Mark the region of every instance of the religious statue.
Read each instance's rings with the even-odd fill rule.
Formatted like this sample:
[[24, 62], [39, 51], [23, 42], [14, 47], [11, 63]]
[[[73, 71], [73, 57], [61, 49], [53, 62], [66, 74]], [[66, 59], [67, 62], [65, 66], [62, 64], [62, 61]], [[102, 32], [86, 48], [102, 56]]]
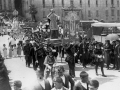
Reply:
[[36, 16], [35, 16], [37, 13], [36, 7], [33, 5], [31, 5], [30, 8], [30, 12], [32, 19], [32, 21], [36, 21]]
[[48, 25], [50, 25], [51, 35], [51, 39], [57, 39], [59, 35], [58, 36], [59, 32], [59, 29], [58, 24], [59, 20], [59, 16], [55, 14], [55, 12], [52, 8], [50, 14], [49, 13], [47, 17], [48, 19], [50, 24]]

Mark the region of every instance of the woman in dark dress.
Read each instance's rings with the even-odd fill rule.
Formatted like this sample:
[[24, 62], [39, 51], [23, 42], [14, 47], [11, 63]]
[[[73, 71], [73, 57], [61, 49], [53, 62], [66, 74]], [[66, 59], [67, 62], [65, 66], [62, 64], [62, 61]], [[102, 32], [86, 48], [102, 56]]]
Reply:
[[97, 44], [96, 45], [96, 49], [94, 50], [95, 58], [96, 56], [95, 63], [95, 67], [96, 75], [98, 75], [98, 68], [100, 65], [101, 68], [102, 76], [106, 77], [106, 74], [105, 76], [103, 68], [104, 66], [103, 53], [103, 52], [99, 43]]
[[110, 56], [111, 49], [111, 45], [109, 40], [106, 40], [104, 48], [105, 52], [104, 50], [105, 58], [105, 62], [107, 65], [107, 69], [109, 69], [110, 61], [111, 61]]

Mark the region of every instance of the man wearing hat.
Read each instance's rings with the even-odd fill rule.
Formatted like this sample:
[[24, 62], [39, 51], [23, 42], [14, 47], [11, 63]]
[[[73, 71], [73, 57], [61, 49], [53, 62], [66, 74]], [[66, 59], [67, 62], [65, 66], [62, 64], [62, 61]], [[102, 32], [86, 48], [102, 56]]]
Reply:
[[62, 78], [58, 76], [53, 79], [54, 84], [54, 88], [51, 89], [53, 90], [70, 90], [68, 88], [64, 87]]
[[59, 66], [57, 70], [56, 69], [56, 74], [60, 77], [62, 78], [63, 82], [63, 86], [69, 89], [70, 87], [69, 87], [69, 83], [72, 84], [70, 85], [71, 87], [71, 90], [73, 90], [74, 84], [74, 82], [72, 78], [69, 74], [65, 74], [65, 71], [63, 66]]
[[81, 80], [76, 82], [75, 85], [75, 89], [73, 90], [89, 90], [89, 86], [88, 88], [89, 84], [89, 80], [88, 76], [89, 76], [87, 72], [83, 71], [80, 73], [80, 78]]

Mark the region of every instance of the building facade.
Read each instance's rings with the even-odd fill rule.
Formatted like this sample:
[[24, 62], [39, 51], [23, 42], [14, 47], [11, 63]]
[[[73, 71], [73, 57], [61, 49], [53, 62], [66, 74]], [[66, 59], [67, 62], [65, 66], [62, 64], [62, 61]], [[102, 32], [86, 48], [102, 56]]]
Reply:
[[[79, 9], [81, 9], [81, 14], [79, 15], [83, 18], [80, 19], [85, 20], [96, 19], [100, 20], [102, 19], [106, 22], [119, 22], [120, 20], [120, 0], [73, 0], [74, 4], [75, 7]], [[32, 4], [34, 4], [36, 7], [38, 12], [36, 16], [37, 18], [37, 20], [43, 20], [43, 18], [47, 18], [45, 17], [49, 14], [50, 10], [50, 9], [54, 9], [57, 15], [61, 16], [62, 18], [63, 13], [62, 9], [64, 8], [68, 8], [70, 5], [71, 0], [0, 0], [0, 8], [1, 12], [3, 10], [14, 10], [16, 7], [18, 11], [21, 11], [23, 15], [27, 17], [28, 18], [30, 18], [29, 10], [29, 6]], [[14, 1], [21, 2], [22, 6], [21, 4], [18, 8], [17, 6], [19, 5]]]

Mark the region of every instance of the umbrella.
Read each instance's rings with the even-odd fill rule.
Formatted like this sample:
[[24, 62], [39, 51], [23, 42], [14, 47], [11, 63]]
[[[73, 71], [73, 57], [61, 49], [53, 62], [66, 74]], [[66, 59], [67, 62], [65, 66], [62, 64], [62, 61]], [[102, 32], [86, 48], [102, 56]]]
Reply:
[[120, 23], [107, 23], [97, 22], [99, 23], [94, 23], [90, 26], [97, 27], [120, 27]]
[[119, 36], [116, 34], [110, 34], [106, 36], [106, 40], [114, 41], [119, 39]]

